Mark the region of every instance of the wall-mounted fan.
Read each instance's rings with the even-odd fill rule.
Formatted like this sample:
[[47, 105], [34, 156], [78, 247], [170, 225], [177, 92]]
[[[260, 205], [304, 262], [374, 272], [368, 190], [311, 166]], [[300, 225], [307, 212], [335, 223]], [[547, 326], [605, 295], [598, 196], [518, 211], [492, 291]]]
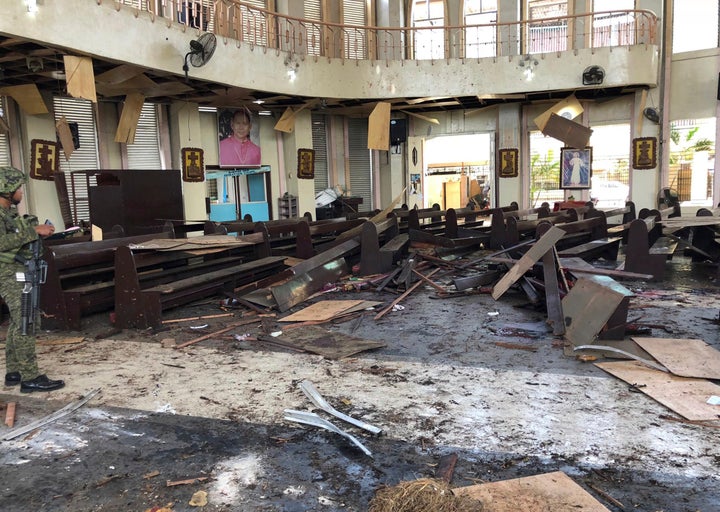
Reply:
[[190, 40], [190, 50], [185, 56], [183, 70], [184, 70], [186, 79], [188, 79], [188, 73], [189, 69], [188, 62], [188, 58], [193, 67], [200, 67], [207, 63], [214, 53], [216, 46], [216, 38], [214, 34], [210, 33], [204, 33], [196, 40]]
[[655, 123], [659, 123], [660, 121], [660, 115], [657, 109], [650, 107], [648, 107], [643, 110], [643, 116], [647, 119]]

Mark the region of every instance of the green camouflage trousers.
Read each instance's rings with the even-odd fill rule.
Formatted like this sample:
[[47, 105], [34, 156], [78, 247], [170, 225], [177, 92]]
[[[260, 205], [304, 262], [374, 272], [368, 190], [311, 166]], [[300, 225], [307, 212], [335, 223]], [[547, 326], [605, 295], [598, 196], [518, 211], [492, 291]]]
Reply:
[[36, 342], [34, 334], [22, 335], [21, 330], [21, 295], [24, 284], [16, 281], [16, 271], [24, 271], [24, 266], [18, 265], [0, 264], [0, 295], [8, 307], [10, 319], [6, 339], [6, 373], [19, 372], [23, 381], [33, 379], [39, 375], [35, 346]]

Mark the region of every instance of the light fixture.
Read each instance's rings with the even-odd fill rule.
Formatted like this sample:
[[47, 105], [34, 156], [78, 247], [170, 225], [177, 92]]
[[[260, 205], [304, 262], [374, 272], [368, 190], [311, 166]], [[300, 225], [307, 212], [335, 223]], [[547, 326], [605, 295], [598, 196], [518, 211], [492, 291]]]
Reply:
[[34, 14], [38, 12], [37, 0], [24, 0], [25, 3], [27, 8], [27, 12], [33, 14]]
[[593, 65], [588, 67], [583, 71], [582, 78], [583, 85], [598, 85], [602, 84], [604, 80], [605, 72], [603, 68], [597, 65]]

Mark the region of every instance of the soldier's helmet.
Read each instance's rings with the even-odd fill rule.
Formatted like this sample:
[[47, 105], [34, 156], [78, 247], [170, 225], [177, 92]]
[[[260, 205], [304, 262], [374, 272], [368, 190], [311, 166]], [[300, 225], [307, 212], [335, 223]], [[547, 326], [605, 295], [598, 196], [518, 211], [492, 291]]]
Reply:
[[14, 192], [24, 184], [26, 180], [25, 176], [22, 171], [11, 166], [0, 166], [0, 193], [12, 194]]

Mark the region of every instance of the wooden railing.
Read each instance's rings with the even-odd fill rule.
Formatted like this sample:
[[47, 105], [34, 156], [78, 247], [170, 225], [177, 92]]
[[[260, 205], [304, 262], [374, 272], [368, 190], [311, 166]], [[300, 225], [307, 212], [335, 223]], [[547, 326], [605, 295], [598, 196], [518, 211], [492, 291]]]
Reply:
[[[618, 47], [647, 44], [658, 45], [658, 20], [655, 14], [646, 10], [625, 10], [597, 12], [552, 18], [478, 25], [419, 27], [382, 27], [347, 25], [296, 18], [254, 7], [238, 0], [114, 0], [117, 9], [127, 8], [150, 12], [154, 16], [197, 30], [213, 32], [228, 43], [233, 39], [238, 46], [246, 45], [306, 56], [361, 60], [411, 60], [474, 59], [569, 51], [585, 48]], [[96, 0], [99, 4], [106, 0]]]

